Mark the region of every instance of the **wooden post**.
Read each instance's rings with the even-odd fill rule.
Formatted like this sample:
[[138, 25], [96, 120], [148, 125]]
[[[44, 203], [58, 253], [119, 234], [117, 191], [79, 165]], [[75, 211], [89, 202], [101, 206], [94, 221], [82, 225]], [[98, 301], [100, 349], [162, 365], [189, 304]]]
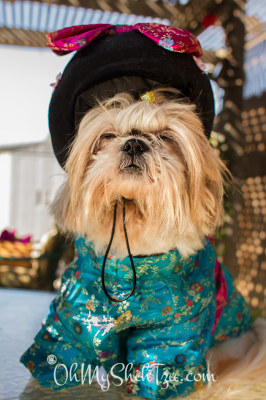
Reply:
[[[240, 18], [241, 10], [237, 4], [233, 1], [228, 1], [224, 8], [224, 12], [221, 18], [222, 23], [226, 36], [226, 55], [223, 61], [223, 65], [217, 81], [220, 87], [224, 89], [224, 100], [223, 109], [216, 119], [214, 130], [225, 135], [227, 148], [224, 154], [227, 165], [235, 180], [236, 189], [229, 196], [228, 200], [235, 212], [230, 223], [225, 227], [227, 232], [223, 244], [227, 250], [224, 252], [223, 261], [232, 274], [236, 277], [238, 272], [236, 253], [236, 248], [238, 240], [238, 231], [237, 214], [241, 198], [239, 191], [239, 183], [244, 174], [243, 156], [244, 154], [244, 139], [242, 127], [242, 114], [243, 104], [242, 91], [244, 80], [243, 60], [244, 54], [244, 48], [245, 28], [243, 23]], [[227, 197], [225, 197], [225, 204], [227, 201]]]

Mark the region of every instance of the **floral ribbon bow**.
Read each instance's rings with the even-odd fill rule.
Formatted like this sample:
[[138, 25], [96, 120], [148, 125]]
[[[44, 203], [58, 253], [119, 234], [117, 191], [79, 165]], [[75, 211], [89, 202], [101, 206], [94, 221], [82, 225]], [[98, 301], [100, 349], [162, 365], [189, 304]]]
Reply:
[[170, 51], [190, 54], [196, 57], [200, 57], [202, 53], [201, 45], [195, 36], [187, 30], [159, 24], [155, 23], [139, 23], [134, 25], [122, 25], [100, 24], [95, 24], [75, 26], [62, 29], [48, 34], [47, 37], [47, 46], [51, 48], [53, 52], [60, 56], [82, 48], [89, 44], [94, 39], [103, 35], [118, 33], [130, 32], [135, 30], [141, 33], [162, 47]]

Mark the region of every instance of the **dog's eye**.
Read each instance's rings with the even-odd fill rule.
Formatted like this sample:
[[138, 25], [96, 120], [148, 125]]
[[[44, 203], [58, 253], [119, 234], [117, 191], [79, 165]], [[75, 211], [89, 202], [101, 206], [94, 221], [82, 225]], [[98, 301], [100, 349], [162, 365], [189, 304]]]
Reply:
[[166, 134], [163, 134], [159, 135], [159, 138], [163, 140], [171, 140], [171, 136], [165, 135]]
[[117, 137], [113, 134], [111, 133], [107, 133], [101, 136], [103, 137], [100, 138], [104, 139], [115, 138]]

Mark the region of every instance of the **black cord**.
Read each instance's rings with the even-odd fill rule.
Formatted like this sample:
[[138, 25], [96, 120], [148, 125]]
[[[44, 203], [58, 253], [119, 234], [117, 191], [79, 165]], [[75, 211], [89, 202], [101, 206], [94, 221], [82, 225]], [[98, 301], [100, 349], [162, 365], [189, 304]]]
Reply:
[[114, 209], [113, 225], [111, 235], [110, 241], [107, 248], [102, 266], [101, 276], [102, 280], [102, 287], [104, 291], [104, 292], [108, 299], [114, 302], [122, 302], [128, 299], [133, 293], [135, 289], [136, 285], [136, 273], [134, 264], [130, 250], [125, 223], [125, 199], [123, 196], [123, 225], [125, 237], [128, 253], [130, 260], [133, 273], [133, 286], [131, 291], [125, 298], [121, 299], [116, 299], [110, 296], [107, 291], [105, 284], [104, 277], [104, 273], [106, 261], [111, 245], [113, 240], [115, 229], [116, 219], [117, 205], [117, 201], [116, 201]]

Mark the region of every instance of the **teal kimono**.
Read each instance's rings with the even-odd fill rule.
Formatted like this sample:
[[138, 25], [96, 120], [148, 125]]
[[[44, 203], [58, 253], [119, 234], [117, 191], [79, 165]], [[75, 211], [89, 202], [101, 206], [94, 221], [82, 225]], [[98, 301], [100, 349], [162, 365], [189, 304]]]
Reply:
[[[205, 239], [203, 249], [188, 257], [182, 257], [177, 249], [163, 255], [144, 257], [133, 257], [137, 276], [137, 285], [134, 293], [129, 299], [119, 303], [110, 302], [103, 292], [101, 281], [101, 268], [104, 255], [96, 256], [93, 243], [78, 236], [75, 243], [75, 258], [63, 275], [59, 293], [51, 304], [49, 313], [35, 339], [35, 343], [21, 356], [21, 361], [31, 372], [41, 385], [57, 390], [79, 384], [89, 384], [89, 373], [97, 371], [97, 367], [103, 366], [108, 373], [111, 381], [117, 385], [126, 379], [128, 394], [153, 399], [164, 399], [187, 396], [207, 382], [203, 377], [207, 372], [205, 356], [209, 348], [222, 341], [239, 336], [251, 328], [251, 317], [247, 304], [234, 287], [232, 278], [228, 271], [217, 262], [214, 248], [209, 240]], [[133, 276], [128, 256], [122, 260], [110, 255], [105, 270], [105, 280], [108, 291], [114, 298], [121, 299], [131, 290]]]

